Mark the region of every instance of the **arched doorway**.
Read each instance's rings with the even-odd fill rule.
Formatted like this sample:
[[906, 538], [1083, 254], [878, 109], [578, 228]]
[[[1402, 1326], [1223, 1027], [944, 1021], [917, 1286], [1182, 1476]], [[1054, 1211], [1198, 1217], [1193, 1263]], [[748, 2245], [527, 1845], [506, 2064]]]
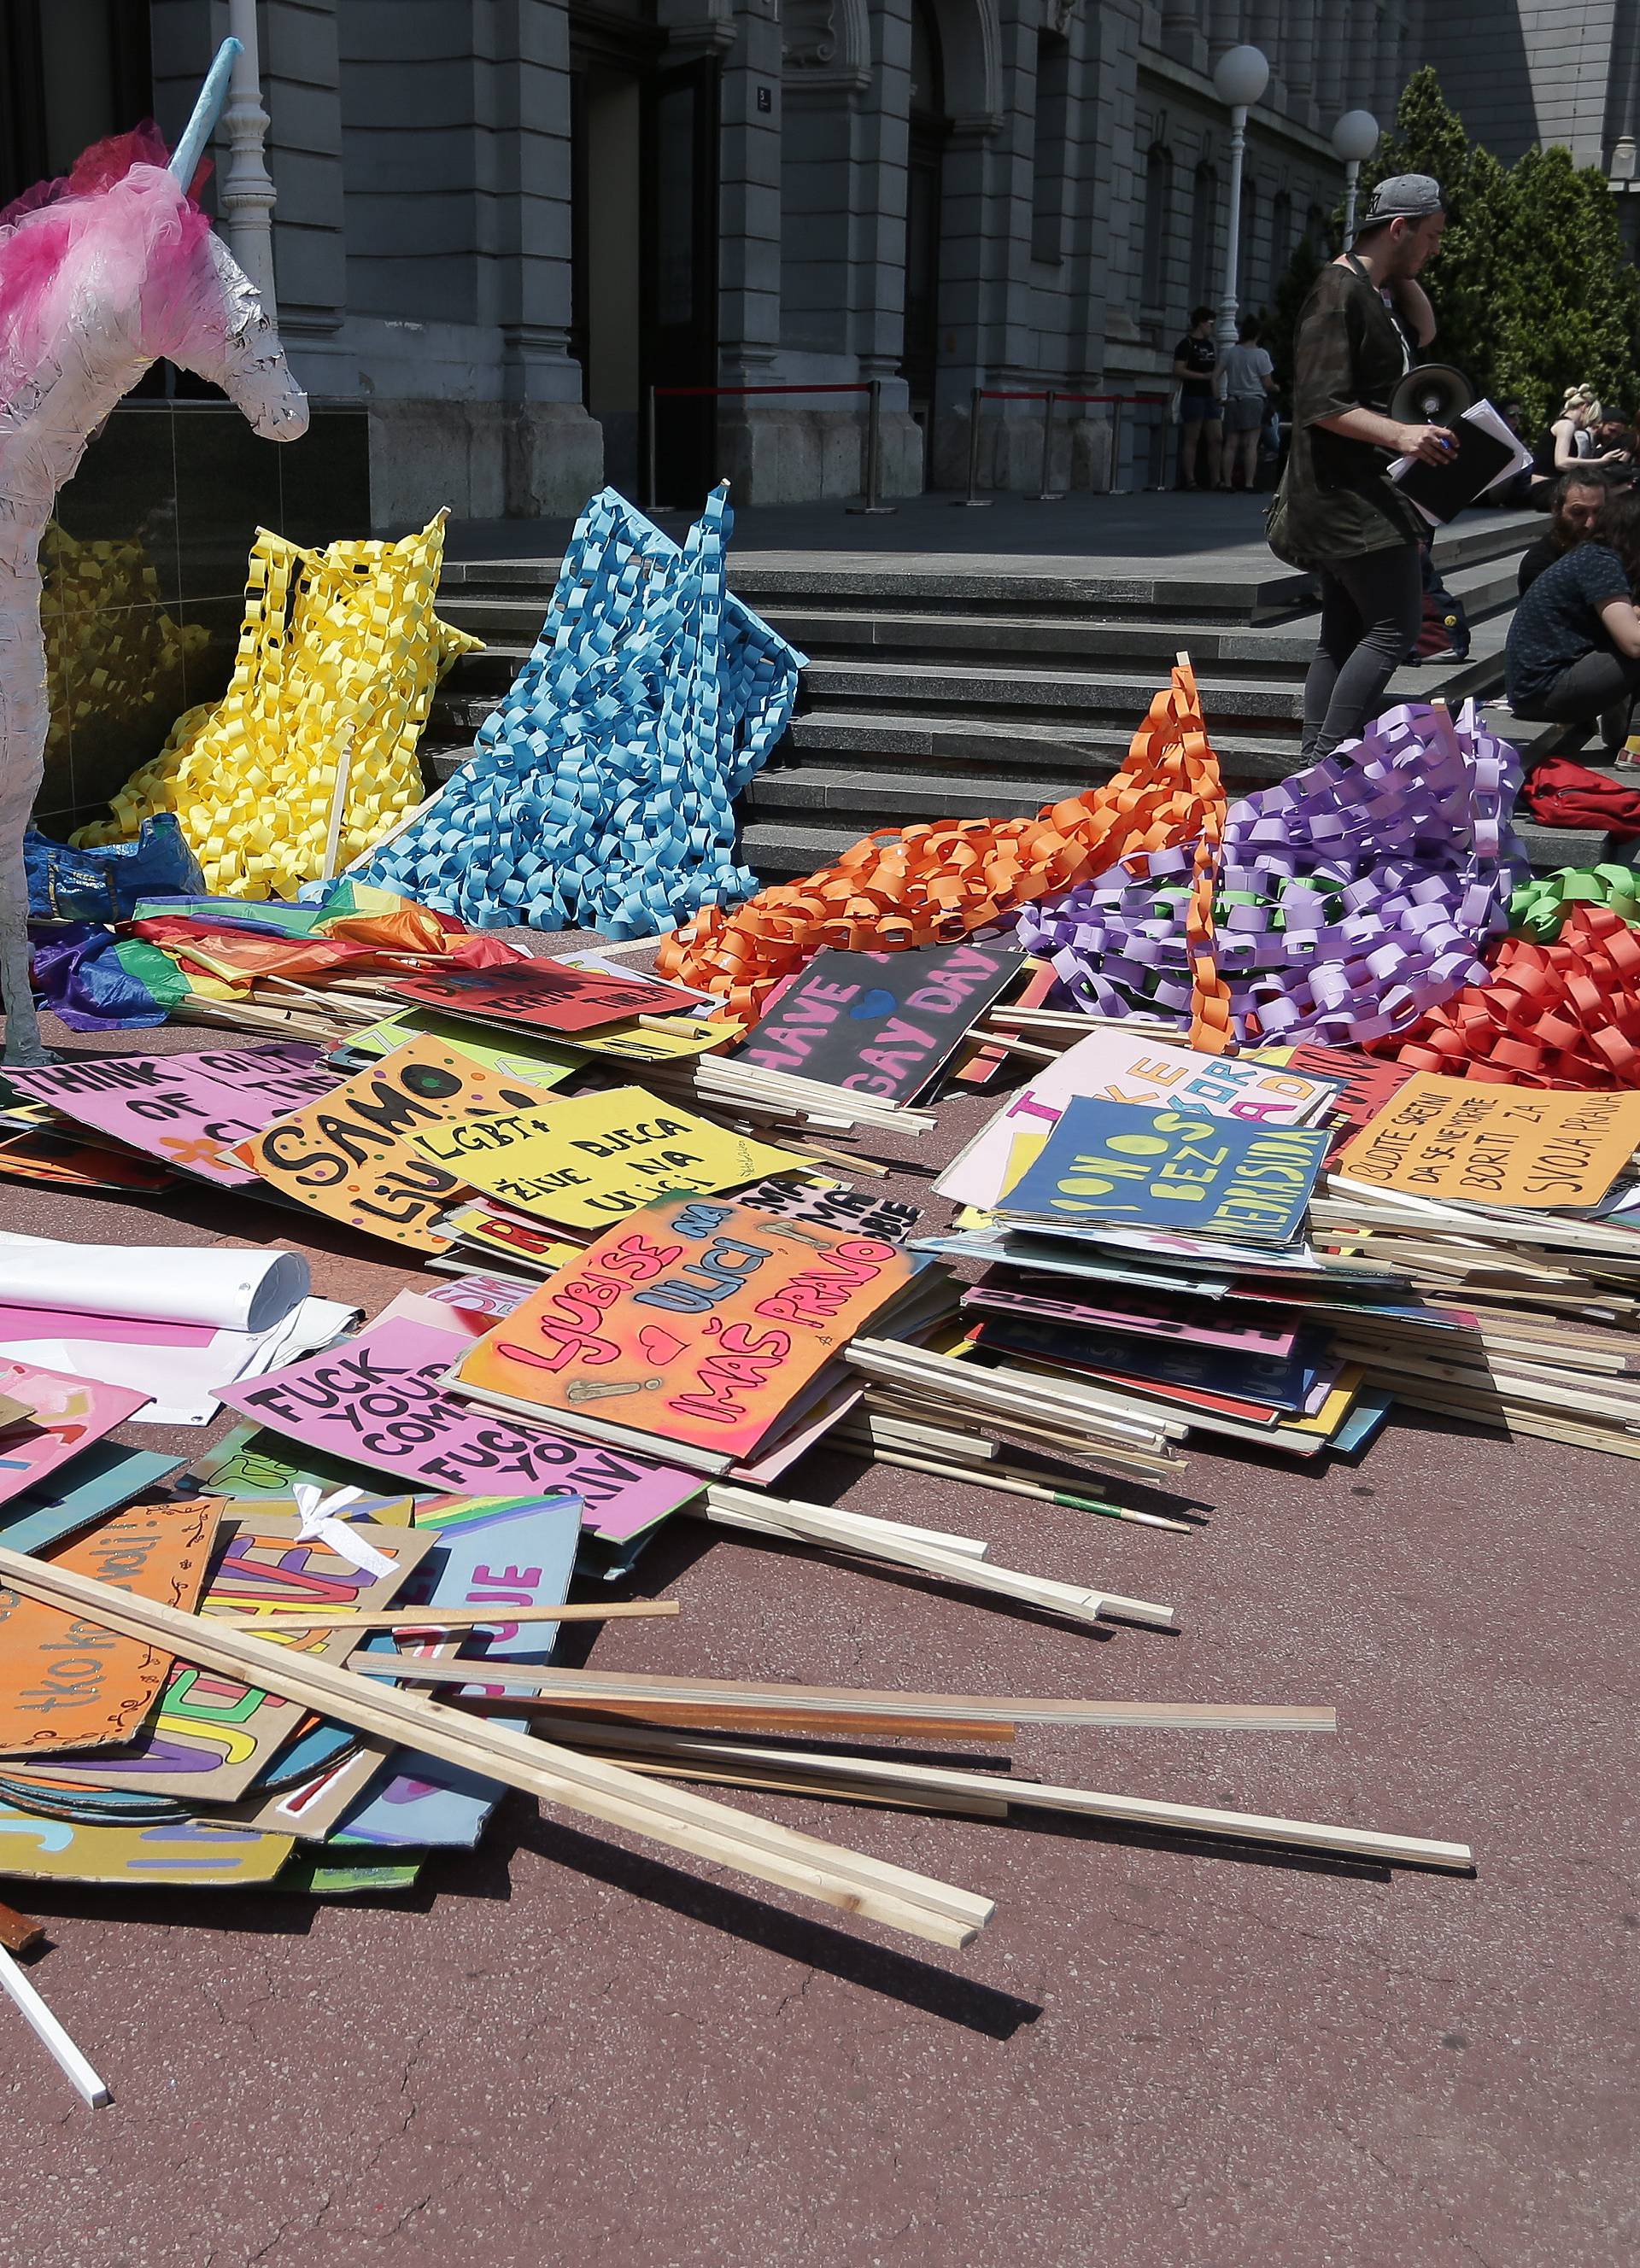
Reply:
[[941, 217], [944, 155], [950, 133], [940, 36], [930, 0], [913, 0], [902, 357], [899, 371], [907, 382], [910, 411], [924, 435], [925, 479], [933, 422], [939, 338]]

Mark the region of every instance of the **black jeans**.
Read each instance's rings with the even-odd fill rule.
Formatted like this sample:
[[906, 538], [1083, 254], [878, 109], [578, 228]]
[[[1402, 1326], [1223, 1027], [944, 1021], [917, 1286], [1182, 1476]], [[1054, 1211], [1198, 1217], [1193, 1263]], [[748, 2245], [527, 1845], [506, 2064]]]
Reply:
[[1420, 547], [1410, 541], [1339, 561], [1318, 571], [1323, 604], [1317, 649], [1304, 683], [1302, 753], [1306, 763], [1319, 761], [1344, 741], [1357, 737], [1377, 710], [1387, 680], [1415, 652], [1423, 608]]
[[1631, 703], [1640, 693], [1640, 659], [1629, 659], [1609, 651], [1591, 651], [1561, 673], [1545, 689], [1511, 703], [1513, 713], [1524, 720], [1591, 725], [1599, 719], [1602, 744], [1608, 749], [1618, 748], [1629, 733]]

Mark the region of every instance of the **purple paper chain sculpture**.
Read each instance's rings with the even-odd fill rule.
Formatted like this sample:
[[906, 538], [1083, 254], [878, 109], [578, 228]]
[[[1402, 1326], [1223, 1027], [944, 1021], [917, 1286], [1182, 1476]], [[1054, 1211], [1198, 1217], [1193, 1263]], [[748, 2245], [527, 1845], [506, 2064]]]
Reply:
[[[1215, 960], [1230, 992], [1233, 1031], [1243, 1044], [1303, 1038], [1354, 1045], [1403, 1029], [1465, 985], [1486, 981], [1481, 946], [1506, 929], [1510, 894], [1527, 865], [1511, 819], [1521, 774], [1517, 752], [1484, 726], [1472, 702], [1453, 719], [1443, 705], [1407, 704], [1390, 711], [1323, 762], [1236, 805], [1227, 816], [1215, 901]], [[1186, 932], [1194, 845], [1127, 860], [1099, 880], [1024, 909], [1016, 925], [1019, 943], [1049, 957], [1071, 999], [1090, 1013], [1190, 1017], [1191, 980]]]

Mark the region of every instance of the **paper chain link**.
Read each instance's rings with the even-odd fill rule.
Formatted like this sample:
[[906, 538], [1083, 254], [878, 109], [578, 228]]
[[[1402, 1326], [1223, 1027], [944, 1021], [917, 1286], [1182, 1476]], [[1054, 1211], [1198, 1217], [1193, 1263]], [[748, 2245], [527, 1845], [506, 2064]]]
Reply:
[[579, 519], [538, 642], [505, 699], [479, 731], [476, 753], [426, 813], [369, 864], [368, 877], [481, 928], [587, 926], [617, 939], [649, 935], [713, 901], [738, 902], [756, 890], [755, 876], [735, 862], [733, 800], [764, 762], [791, 716], [802, 657], [725, 588], [725, 548], [733, 519], [720, 487], [680, 548], [611, 488], [593, 497]]
[[1563, 923], [1577, 904], [1605, 904], [1630, 924], [1640, 924], [1640, 872], [1630, 866], [1608, 862], [1590, 868], [1565, 867], [1546, 876], [1529, 876], [1516, 888], [1509, 904], [1511, 934], [1531, 937], [1540, 942], [1552, 942], [1560, 935]]
[[[1396, 707], [1323, 762], [1234, 806], [1225, 821], [1212, 903], [1210, 950], [1215, 971], [1228, 989], [1230, 1028], [1237, 1042], [1306, 1037], [1350, 1045], [1409, 1028], [1436, 1003], [1484, 976], [1481, 946], [1504, 927], [1510, 889], [1525, 860], [1510, 821], [1520, 770], [1514, 750], [1481, 725], [1472, 703], [1453, 721], [1441, 705]], [[1203, 975], [1202, 844], [1127, 859], [1110, 876], [1023, 910], [1016, 929], [1021, 944], [1049, 955], [1067, 992], [1090, 1012], [1190, 1017], [1200, 1032]]]
[[161, 811], [174, 812], [213, 893], [256, 899], [290, 895], [321, 873], [344, 726], [352, 726], [351, 760], [337, 865], [345, 865], [423, 799], [417, 747], [441, 671], [456, 654], [482, 649], [480, 641], [441, 622], [433, 609], [443, 552], [443, 515], [402, 541], [339, 541], [314, 551], [259, 529], [251, 554], [246, 607], [231, 683], [219, 703], [185, 712], [163, 748], [113, 799], [113, 819], [82, 828], [72, 839], [81, 846], [135, 840], [143, 821]]
[[[1034, 819], [957, 821], [873, 833], [853, 845], [833, 865], [797, 883], [770, 888], [734, 911], [706, 906], [661, 946], [658, 970], [725, 996], [734, 1012], [750, 1020], [776, 983], [800, 968], [823, 946], [878, 952], [947, 942], [997, 923], [1046, 893], [1062, 891], [1122, 857], [1189, 842], [1218, 821], [1225, 805], [1217, 762], [1204, 733], [1193, 675], [1182, 665], [1155, 698], [1121, 770], [1101, 787], [1041, 810]], [[1209, 994], [1202, 1003], [1203, 1030], [1213, 1027], [1215, 1009]]]

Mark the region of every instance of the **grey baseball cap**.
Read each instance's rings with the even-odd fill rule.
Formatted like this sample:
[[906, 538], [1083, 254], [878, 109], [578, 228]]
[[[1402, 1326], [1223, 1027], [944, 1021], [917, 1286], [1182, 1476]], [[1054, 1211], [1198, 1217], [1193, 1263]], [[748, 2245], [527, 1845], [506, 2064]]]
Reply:
[[1386, 178], [1374, 190], [1366, 210], [1357, 224], [1357, 235], [1397, 218], [1416, 221], [1444, 210], [1444, 202], [1439, 183], [1430, 176], [1411, 173]]

